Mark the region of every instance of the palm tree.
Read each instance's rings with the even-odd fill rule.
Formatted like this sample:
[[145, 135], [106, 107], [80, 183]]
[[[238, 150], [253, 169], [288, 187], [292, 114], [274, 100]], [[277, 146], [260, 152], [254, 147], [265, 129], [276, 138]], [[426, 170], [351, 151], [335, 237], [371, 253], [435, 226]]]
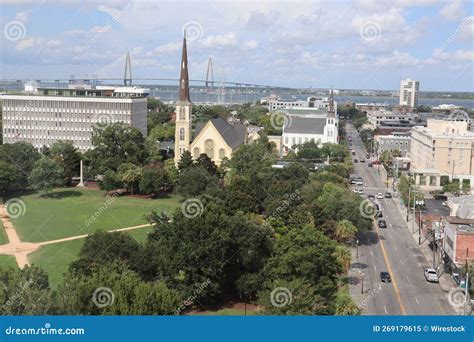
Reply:
[[350, 250], [346, 247], [341, 245], [338, 245], [335, 250], [334, 255], [338, 262], [342, 267], [344, 273], [347, 272], [350, 266], [351, 260], [351, 254]]
[[336, 300], [335, 307], [335, 314], [338, 315], [359, 315], [360, 313], [360, 309], [354, 302], [350, 296], [346, 294], [344, 294], [339, 296]]
[[134, 184], [141, 180], [143, 169], [139, 166], [135, 165], [131, 163], [124, 163], [119, 166], [118, 170], [121, 180], [125, 183], [130, 186], [131, 190], [131, 194], [133, 195]]
[[357, 229], [350, 221], [346, 220], [341, 220], [343, 221], [339, 221], [336, 227], [335, 236], [337, 240], [341, 242], [345, 242], [352, 241], [357, 233]]

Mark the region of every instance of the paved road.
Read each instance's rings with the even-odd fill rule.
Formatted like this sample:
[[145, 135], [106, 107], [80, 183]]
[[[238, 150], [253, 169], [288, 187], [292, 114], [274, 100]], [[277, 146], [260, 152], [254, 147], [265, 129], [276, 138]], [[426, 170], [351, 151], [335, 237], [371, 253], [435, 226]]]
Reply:
[[[371, 315], [398, 315], [402, 314], [413, 315], [449, 315], [455, 313], [446, 298], [445, 294], [438, 284], [425, 282], [423, 269], [429, 265], [410, 232], [404, 216], [397, 207], [398, 198], [387, 199], [377, 200], [381, 206], [384, 218], [387, 223], [387, 228], [383, 229], [377, 227], [373, 232], [368, 232], [361, 237], [359, 243], [359, 258], [358, 265], [364, 273], [365, 301], [365, 308], [364, 313]], [[355, 164], [355, 173], [364, 179], [364, 197], [370, 194], [389, 191], [376, 166], [369, 168], [366, 163]], [[353, 127], [348, 124], [347, 129], [348, 133], [353, 139], [353, 147], [358, 155], [353, 158], [366, 158], [366, 152], [362, 143]], [[380, 282], [380, 271], [389, 271], [392, 276], [392, 283], [385, 284]]]

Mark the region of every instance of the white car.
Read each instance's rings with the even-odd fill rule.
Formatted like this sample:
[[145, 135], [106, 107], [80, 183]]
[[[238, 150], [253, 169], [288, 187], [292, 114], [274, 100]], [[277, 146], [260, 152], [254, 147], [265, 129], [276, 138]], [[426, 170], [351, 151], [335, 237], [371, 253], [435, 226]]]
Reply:
[[424, 270], [424, 275], [427, 281], [430, 282], [439, 282], [439, 279], [436, 270], [431, 268], [428, 268]]
[[356, 185], [362, 185], [360, 186], [364, 185], [363, 181], [359, 180], [357, 182], [356, 180]]
[[377, 199], [383, 199], [384, 197], [385, 196], [381, 193], [378, 193], [377, 195]]
[[356, 191], [360, 194], [363, 194], [364, 193], [363, 189], [359, 189]]

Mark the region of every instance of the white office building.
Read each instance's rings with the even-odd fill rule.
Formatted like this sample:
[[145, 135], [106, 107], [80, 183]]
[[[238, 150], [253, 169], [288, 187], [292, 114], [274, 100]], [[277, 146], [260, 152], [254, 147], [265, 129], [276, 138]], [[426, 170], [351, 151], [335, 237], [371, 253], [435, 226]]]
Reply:
[[290, 99], [284, 100], [280, 98], [271, 97], [266, 99], [268, 106], [269, 111], [275, 111], [280, 109], [299, 108], [329, 108], [329, 97], [323, 97], [309, 96], [306, 100], [302, 100]]
[[3, 125], [3, 143], [28, 142], [38, 149], [44, 146], [50, 146], [58, 140], [65, 140], [72, 141], [75, 147], [84, 152], [92, 148], [91, 139], [93, 127], [97, 125], [105, 125], [120, 122], [136, 127], [145, 135], [147, 134], [147, 92], [139, 88], [127, 88], [117, 92], [117, 88], [100, 89], [89, 87], [77, 87], [71, 86], [67, 88], [39, 88], [36, 94], [2, 95]]
[[404, 79], [406, 80], [401, 80], [400, 85], [399, 105], [409, 107], [411, 108], [418, 107], [418, 98], [419, 86], [419, 82], [411, 79]]

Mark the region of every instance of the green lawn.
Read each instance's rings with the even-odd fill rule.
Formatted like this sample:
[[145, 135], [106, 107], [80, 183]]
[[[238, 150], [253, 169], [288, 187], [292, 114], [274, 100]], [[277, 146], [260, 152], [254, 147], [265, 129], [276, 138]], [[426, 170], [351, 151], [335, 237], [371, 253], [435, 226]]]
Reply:
[[4, 227], [1, 220], [0, 221], [0, 245], [3, 244], [7, 244], [9, 242], [8, 239], [8, 238], [5, 232]]
[[14, 256], [6, 255], [0, 255], [0, 268], [4, 268], [9, 267], [17, 268], [18, 267]]
[[[13, 220], [13, 223], [22, 241], [33, 242], [40, 242], [91, 233], [99, 229], [106, 230], [121, 228], [143, 224], [147, 222], [144, 216], [152, 210], [173, 212], [179, 205], [179, 198], [173, 195], [163, 199], [146, 199], [126, 197], [106, 198], [103, 191], [86, 189], [64, 188], [53, 191], [49, 198], [41, 198], [36, 194], [21, 196], [26, 205], [26, 214]], [[95, 217], [94, 222], [90, 219]]]
[[[80, 250], [84, 242], [84, 239], [79, 239], [43, 246], [37, 251], [29, 255], [29, 259], [31, 263], [41, 267], [48, 273], [50, 285], [54, 288], [61, 282], [63, 275], [67, 270], [70, 263], [77, 259]], [[123, 233], [129, 234], [139, 242], [143, 242], [146, 240], [147, 234], [153, 227], [145, 227]]]

